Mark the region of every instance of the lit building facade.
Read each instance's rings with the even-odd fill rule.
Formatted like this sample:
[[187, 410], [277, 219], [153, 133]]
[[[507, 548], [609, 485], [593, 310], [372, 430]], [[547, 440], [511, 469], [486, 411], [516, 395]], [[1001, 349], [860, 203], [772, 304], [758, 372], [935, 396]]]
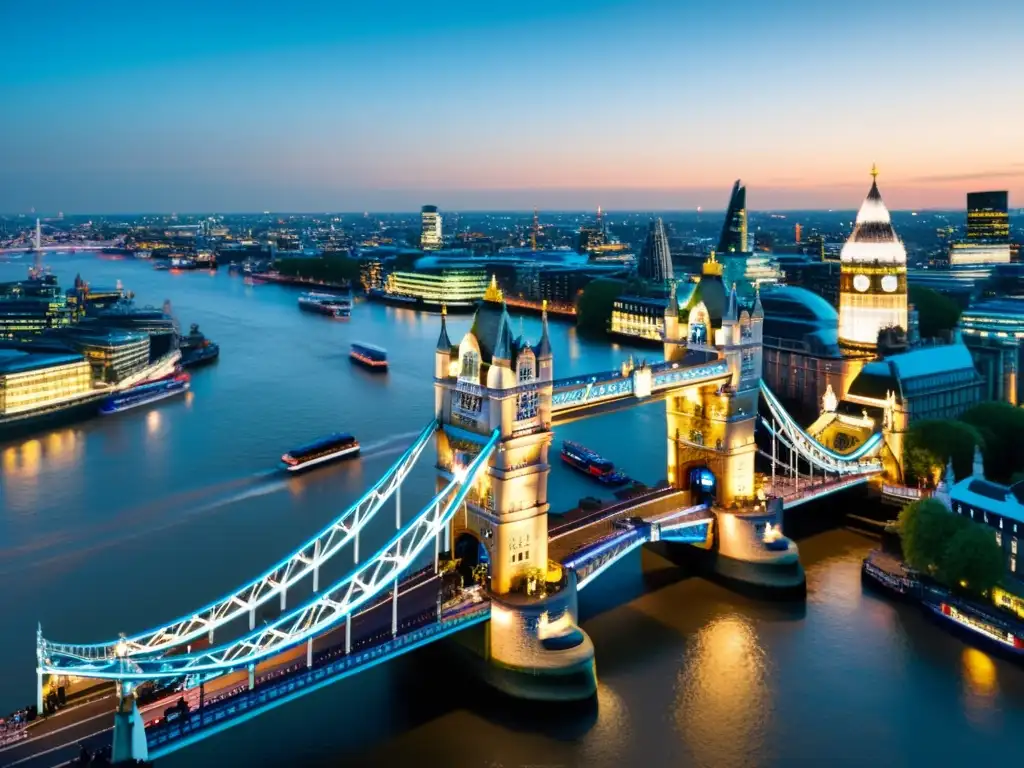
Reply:
[[963, 342], [970, 351], [976, 366], [985, 383], [984, 398], [988, 400], [1000, 400], [1016, 405], [1023, 403], [1024, 393], [1020, 379], [1022, 344], [1024, 340], [1024, 298], [1004, 298], [974, 302], [962, 313], [959, 325]]
[[115, 384], [139, 372], [150, 363], [150, 336], [144, 332], [108, 330], [92, 330], [80, 326], [68, 329], [60, 337], [67, 345], [82, 355], [91, 367], [94, 381]]
[[79, 399], [90, 394], [93, 390], [91, 366], [79, 354], [41, 353], [0, 349], [0, 418], [22, 414]]
[[664, 338], [665, 322], [665, 312], [669, 299], [623, 295], [614, 300], [609, 331], [614, 335], [661, 344]]
[[657, 283], [665, 283], [673, 278], [673, 271], [668, 242], [663, 222], [659, 217], [650, 223], [647, 235], [637, 263], [638, 276], [642, 279]]
[[69, 302], [66, 294], [62, 292], [54, 276], [45, 275], [37, 279], [11, 283], [0, 284], [0, 339], [9, 339], [42, 333], [50, 329], [66, 327], [75, 321], [76, 305]]
[[436, 269], [427, 267], [416, 271], [394, 271], [387, 276], [386, 293], [395, 297], [402, 297], [430, 305], [439, 306], [445, 303], [449, 308], [472, 307], [483, 298], [489, 284], [487, 273], [481, 268], [440, 268]]
[[1003, 551], [1007, 570], [1018, 578], [1024, 570], [1020, 564], [1024, 542], [1024, 481], [1007, 486], [985, 479], [983, 461], [980, 450], [976, 448], [972, 474], [955, 483], [951, 466], [947, 467], [944, 485], [935, 493], [935, 498], [943, 503], [954, 513], [990, 527], [997, 543]]
[[872, 187], [857, 214], [855, 227], [840, 254], [839, 339], [842, 345], [858, 349], [875, 349], [879, 330], [890, 327], [908, 328], [906, 250], [893, 229], [890, 215], [877, 188], [877, 170], [872, 168]]
[[986, 243], [966, 241], [968, 242], [951, 243], [948, 254], [949, 263], [951, 267], [979, 264], [994, 264], [1009, 263], [1011, 258], [1010, 243]]
[[[868, 424], [860, 437], [865, 437], [880, 426], [885, 430], [888, 453], [883, 459], [895, 460], [900, 469], [889, 465], [890, 474], [902, 477], [903, 455], [905, 435], [911, 421], [926, 419], [956, 419], [982, 400], [983, 383], [975, 368], [970, 352], [962, 343], [919, 349], [870, 362], [863, 366], [838, 405], [838, 413], [854, 417], [862, 417]], [[846, 447], [855, 448], [857, 435], [850, 433]]]
[[424, 250], [437, 250], [443, 247], [442, 218], [436, 206], [432, 205], [424, 205], [421, 210], [421, 234], [420, 247]]
[[967, 241], [972, 242], [1009, 243], [1008, 193], [1004, 191], [968, 192], [967, 199]]

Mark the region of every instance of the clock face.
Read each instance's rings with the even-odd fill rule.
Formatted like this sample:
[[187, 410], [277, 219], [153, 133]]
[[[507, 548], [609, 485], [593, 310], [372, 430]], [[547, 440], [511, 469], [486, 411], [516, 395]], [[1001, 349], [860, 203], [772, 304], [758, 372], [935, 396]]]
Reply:
[[870, 280], [866, 275], [858, 274], [853, 278], [853, 287], [859, 292], [864, 292], [868, 290], [870, 286]]
[[881, 281], [882, 290], [888, 293], [895, 292], [898, 286], [898, 278], [894, 275], [885, 275]]

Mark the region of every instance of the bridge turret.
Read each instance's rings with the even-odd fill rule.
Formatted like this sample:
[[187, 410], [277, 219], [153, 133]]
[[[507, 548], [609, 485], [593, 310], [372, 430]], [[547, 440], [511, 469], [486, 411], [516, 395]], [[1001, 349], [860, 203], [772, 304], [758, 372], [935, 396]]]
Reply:
[[672, 281], [670, 287], [670, 295], [664, 313], [664, 343], [663, 352], [665, 361], [679, 361], [685, 356], [686, 349], [684, 344], [685, 338], [685, 329], [679, 322], [680, 309], [677, 296], [677, 282]]
[[452, 345], [447, 331], [446, 322], [446, 306], [442, 304], [441, 321], [441, 328], [435, 351], [435, 378], [447, 378], [450, 374], [451, 351]]

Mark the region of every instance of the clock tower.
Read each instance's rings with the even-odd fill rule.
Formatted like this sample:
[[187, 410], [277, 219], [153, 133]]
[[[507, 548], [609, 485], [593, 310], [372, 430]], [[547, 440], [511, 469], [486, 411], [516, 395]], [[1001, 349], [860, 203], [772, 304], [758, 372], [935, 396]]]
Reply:
[[879, 330], [895, 326], [907, 331], [908, 319], [906, 250], [893, 228], [890, 215], [880, 195], [877, 184], [878, 170], [873, 166], [871, 173], [873, 179], [871, 188], [857, 215], [854, 229], [842, 250], [839, 301], [839, 342], [846, 347], [866, 351], [875, 349]]

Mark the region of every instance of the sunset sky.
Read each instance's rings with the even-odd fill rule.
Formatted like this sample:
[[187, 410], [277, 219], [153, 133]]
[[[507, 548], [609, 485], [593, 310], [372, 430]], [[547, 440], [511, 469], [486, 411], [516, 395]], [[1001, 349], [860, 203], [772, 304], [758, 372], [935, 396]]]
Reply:
[[658, 1], [558, 0], [326, 3], [195, 0], [160, 2], [58, 0], [48, 4], [0, 3], [4, 42], [0, 65], [0, 210], [85, 212], [411, 210], [428, 201], [447, 209], [653, 209], [724, 208], [733, 179], [745, 180], [751, 209], [856, 207], [863, 197], [874, 161], [886, 200], [892, 208], [963, 207], [967, 190], [1010, 189], [1011, 205], [1024, 206], [1024, 1], [862, 0], [852, 3], [805, 0]]

